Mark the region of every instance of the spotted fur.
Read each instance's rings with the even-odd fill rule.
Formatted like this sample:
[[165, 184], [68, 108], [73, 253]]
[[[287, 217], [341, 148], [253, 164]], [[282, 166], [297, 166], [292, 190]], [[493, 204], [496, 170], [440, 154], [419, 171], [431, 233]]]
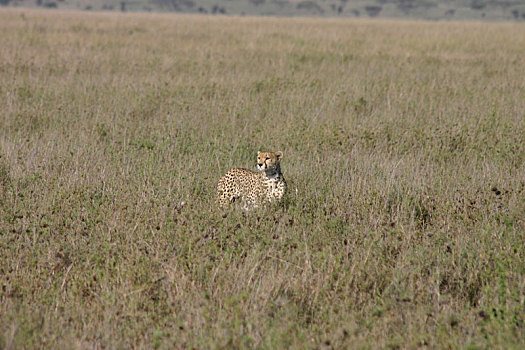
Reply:
[[241, 168], [235, 168], [230, 170], [218, 181], [217, 192], [218, 203], [220, 207], [225, 207], [231, 203], [239, 201], [244, 209], [249, 210], [255, 208], [264, 203], [269, 202], [277, 202], [281, 200], [286, 190], [286, 182], [280, 170], [280, 162], [283, 155], [280, 151], [277, 152], [258, 152], [257, 157], [257, 167], [260, 172], [256, 172]]

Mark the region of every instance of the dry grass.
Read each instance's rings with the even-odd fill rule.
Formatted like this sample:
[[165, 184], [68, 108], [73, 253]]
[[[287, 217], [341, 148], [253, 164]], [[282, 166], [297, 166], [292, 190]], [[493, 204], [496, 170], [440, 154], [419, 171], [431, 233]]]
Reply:
[[[521, 24], [457, 24], [289, 19], [217, 18], [193, 16], [92, 14], [1, 9], [0, 20], [0, 348], [339, 348], [343, 347], [518, 348], [524, 346], [525, 238], [525, 26]], [[213, 209], [215, 182], [230, 166], [254, 167], [256, 150], [284, 150], [282, 169], [292, 191], [283, 206], [246, 214], [234, 209], [226, 214]]]

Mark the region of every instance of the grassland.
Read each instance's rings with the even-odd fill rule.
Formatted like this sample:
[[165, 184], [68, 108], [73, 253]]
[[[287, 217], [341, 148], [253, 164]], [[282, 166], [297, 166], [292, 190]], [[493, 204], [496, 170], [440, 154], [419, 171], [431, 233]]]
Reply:
[[[0, 14], [0, 324], [0, 348], [213, 348], [470, 348], [523, 348], [525, 333], [525, 26], [520, 24], [484, 24], [213, 17], [173, 15], [128, 15], [1, 9]], [[284, 152], [282, 168], [291, 190], [284, 204], [250, 213], [234, 209], [222, 212], [214, 208], [214, 189], [219, 176], [232, 166], [254, 168], [256, 151], [278, 149]]]

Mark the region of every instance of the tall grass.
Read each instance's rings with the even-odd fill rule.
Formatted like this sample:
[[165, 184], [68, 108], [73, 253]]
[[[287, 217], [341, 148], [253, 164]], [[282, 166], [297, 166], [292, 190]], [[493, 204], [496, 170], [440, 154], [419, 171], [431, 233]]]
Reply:
[[[0, 22], [0, 348], [339, 348], [343, 347], [434, 348], [518, 348], [524, 345], [525, 253], [525, 25], [517, 24], [442, 23], [215, 17], [171, 15], [98, 14], [1, 9]], [[284, 150], [282, 169], [291, 190], [284, 204], [247, 214], [239, 210], [219, 211], [214, 206], [216, 180], [231, 167], [254, 168], [257, 150]]]

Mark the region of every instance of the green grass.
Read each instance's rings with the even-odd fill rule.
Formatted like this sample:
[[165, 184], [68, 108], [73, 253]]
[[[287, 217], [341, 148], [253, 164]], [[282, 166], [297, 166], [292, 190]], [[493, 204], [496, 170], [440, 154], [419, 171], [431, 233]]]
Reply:
[[[0, 322], [0, 348], [346, 348], [522, 348], [525, 341], [525, 80], [525, 27], [519, 24], [429, 23], [147, 15], [94, 14], [1, 9], [0, 14]], [[216, 182], [231, 167], [254, 168], [257, 150], [284, 150], [282, 169], [291, 190], [283, 204], [250, 213], [216, 210], [214, 200]]]

